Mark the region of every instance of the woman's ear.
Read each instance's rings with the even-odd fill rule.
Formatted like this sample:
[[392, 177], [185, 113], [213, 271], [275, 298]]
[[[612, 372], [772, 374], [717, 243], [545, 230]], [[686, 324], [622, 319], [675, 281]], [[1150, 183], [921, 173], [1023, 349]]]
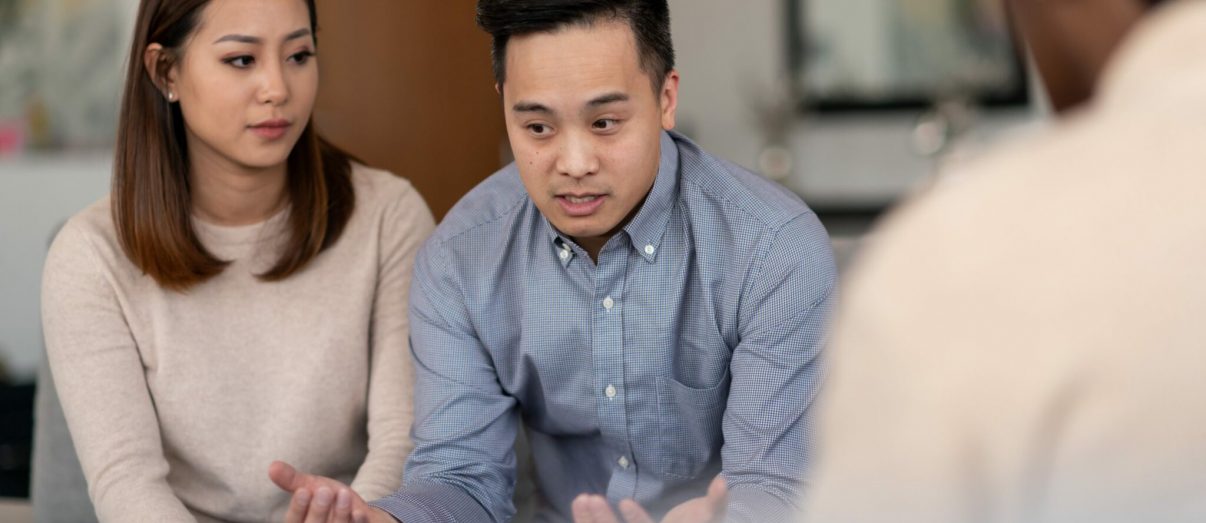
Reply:
[[168, 50], [158, 43], [153, 43], [147, 46], [143, 57], [145, 69], [149, 78], [169, 102], [174, 102], [179, 99], [175, 89], [175, 64]]

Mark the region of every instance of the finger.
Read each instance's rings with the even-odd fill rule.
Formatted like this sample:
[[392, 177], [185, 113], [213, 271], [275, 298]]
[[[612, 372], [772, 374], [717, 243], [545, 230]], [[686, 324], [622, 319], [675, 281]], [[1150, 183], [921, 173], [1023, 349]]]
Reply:
[[718, 474], [710, 484], [707, 493], [707, 497], [713, 499], [721, 499], [727, 497], [727, 483], [723, 476]]
[[723, 515], [725, 509], [727, 505], [727, 483], [723, 476], [718, 474], [709, 486], [706, 496], [710, 503], [714, 512], [718, 515]]
[[727, 511], [728, 494], [727, 487], [727, 482], [722, 475], [718, 474], [709, 486], [706, 497], [711, 512], [711, 516], [706, 520], [714, 522], [720, 521], [724, 518]]
[[352, 517], [353, 523], [370, 523], [369, 517], [365, 511], [359, 510], [354, 510]]
[[353, 507], [352, 492], [346, 488], [340, 488], [335, 496], [334, 508], [328, 523], [352, 523], [352, 513]]
[[293, 492], [302, 486], [301, 479], [302, 474], [297, 473], [296, 469], [287, 463], [280, 461], [274, 461], [269, 467], [268, 474], [270, 479], [281, 489], [289, 492]]
[[334, 494], [330, 488], [326, 487], [321, 487], [317, 489], [309, 506], [305, 523], [327, 523], [330, 516], [332, 507], [334, 500]]
[[594, 523], [620, 523], [615, 513], [614, 513], [606, 500], [603, 496], [594, 495], [589, 497], [587, 501], [588, 505], [588, 509], [594, 519]]
[[303, 523], [311, 499], [311, 495], [308, 489], [300, 488], [293, 493], [288, 510], [285, 517], [285, 523]]
[[589, 503], [588, 499], [590, 495], [582, 494], [575, 498], [571, 505], [571, 510], [574, 522], [575, 523], [595, 523], [595, 520], [588, 507]]
[[635, 501], [631, 499], [626, 499], [620, 502], [619, 507], [621, 514], [627, 523], [655, 523], [650, 515]]

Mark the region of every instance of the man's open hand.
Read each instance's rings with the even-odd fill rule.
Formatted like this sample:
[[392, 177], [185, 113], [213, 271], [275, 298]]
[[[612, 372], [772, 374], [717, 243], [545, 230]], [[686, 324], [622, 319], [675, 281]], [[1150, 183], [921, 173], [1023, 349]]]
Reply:
[[[582, 494], [575, 499], [572, 505], [574, 523], [656, 523], [644, 508], [632, 499], [623, 500], [618, 507], [622, 516], [622, 520], [614, 513], [603, 496], [586, 494]], [[689, 500], [675, 507], [662, 519], [660, 523], [711, 523], [719, 521], [724, 517], [727, 500], [727, 485], [722, 476], [718, 475], [711, 483], [705, 496]]]

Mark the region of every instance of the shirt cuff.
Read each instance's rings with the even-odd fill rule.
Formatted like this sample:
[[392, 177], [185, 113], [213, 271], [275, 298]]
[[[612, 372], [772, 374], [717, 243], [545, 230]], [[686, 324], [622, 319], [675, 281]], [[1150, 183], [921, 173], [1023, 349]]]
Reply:
[[755, 485], [737, 485], [730, 488], [728, 494], [728, 505], [725, 519], [726, 523], [745, 523], [788, 522], [795, 521], [800, 517], [795, 503], [787, 501]]
[[452, 523], [466, 521], [490, 521], [491, 517], [473, 497], [455, 486], [437, 483], [406, 484], [393, 494], [369, 503], [369, 505], [382, 509], [402, 523]]

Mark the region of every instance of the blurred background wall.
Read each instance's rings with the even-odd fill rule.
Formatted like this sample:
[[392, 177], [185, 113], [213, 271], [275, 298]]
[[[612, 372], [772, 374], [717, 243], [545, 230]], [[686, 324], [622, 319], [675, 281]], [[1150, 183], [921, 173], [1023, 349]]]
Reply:
[[375, 167], [384, 168], [411, 180], [439, 218], [467, 191], [499, 167], [506, 145], [500, 101], [495, 91], [490, 67], [489, 38], [475, 27], [473, 1], [441, 2], [382, 0], [319, 0], [321, 85], [315, 117], [318, 127], [333, 141]]

